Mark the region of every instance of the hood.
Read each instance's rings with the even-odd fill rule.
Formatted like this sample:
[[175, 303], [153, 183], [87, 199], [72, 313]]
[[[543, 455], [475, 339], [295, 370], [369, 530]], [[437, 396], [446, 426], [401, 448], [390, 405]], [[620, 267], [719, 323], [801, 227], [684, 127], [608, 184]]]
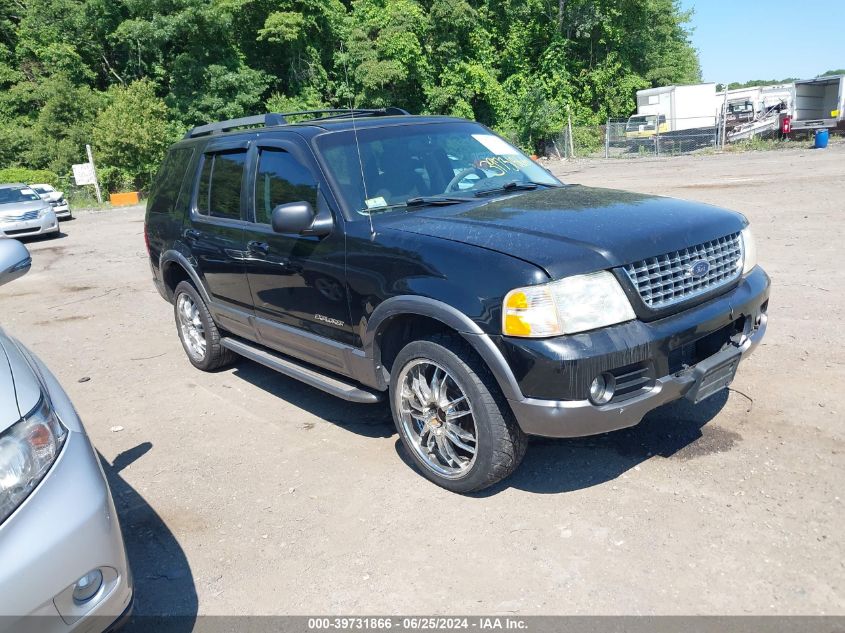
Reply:
[[527, 192], [472, 206], [431, 207], [418, 211], [384, 215], [386, 227], [465, 243], [511, 255], [541, 267], [554, 279], [611, 268], [715, 239], [741, 230], [748, 223], [741, 214], [708, 205], [649, 195], [575, 185]]
[[0, 219], [10, 215], [15, 216], [30, 211], [39, 210], [45, 208], [47, 205], [44, 200], [38, 200], [0, 204]]
[[52, 202], [57, 201], [62, 198], [64, 192], [55, 191], [43, 193], [38, 194], [43, 200]]
[[13, 342], [4, 332], [0, 329], [0, 433], [21, 419], [23, 415], [33, 410], [41, 397], [41, 387], [38, 379], [32, 368]]

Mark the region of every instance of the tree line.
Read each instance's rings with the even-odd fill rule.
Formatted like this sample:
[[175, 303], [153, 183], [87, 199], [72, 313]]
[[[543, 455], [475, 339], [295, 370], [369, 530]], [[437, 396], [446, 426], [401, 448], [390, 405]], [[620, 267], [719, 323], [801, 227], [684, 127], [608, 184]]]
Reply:
[[111, 190], [147, 187], [167, 146], [192, 125], [262, 112], [339, 107], [402, 107], [411, 112], [455, 115], [482, 121], [532, 152], [562, 130], [570, 115], [576, 124], [594, 124], [635, 110], [635, 90], [653, 86], [701, 81], [698, 57], [689, 40], [689, 15], [676, 0], [0, 0], [0, 167], [47, 169], [66, 179], [71, 164], [85, 161], [85, 142], [93, 144], [106, 187]]

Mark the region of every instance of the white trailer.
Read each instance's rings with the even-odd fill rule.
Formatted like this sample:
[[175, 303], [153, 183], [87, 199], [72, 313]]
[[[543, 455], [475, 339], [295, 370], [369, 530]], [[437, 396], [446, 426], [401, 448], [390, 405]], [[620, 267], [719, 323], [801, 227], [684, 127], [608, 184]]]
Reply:
[[786, 106], [783, 111], [791, 116], [793, 114], [795, 94], [795, 83], [781, 84], [761, 87], [761, 105], [760, 110], [764, 111], [782, 104]]
[[715, 96], [715, 111], [717, 119], [721, 118], [724, 113], [726, 117], [726, 124], [728, 128], [732, 128], [743, 123], [754, 120], [760, 110], [760, 104], [762, 100], [762, 87], [750, 87], [717, 92]]
[[[776, 84], [770, 85], [735, 89], [716, 93], [715, 104], [717, 117], [720, 121], [724, 112], [726, 129], [731, 130], [741, 125], [769, 117], [774, 112], [781, 113], [791, 116], [794, 102], [794, 84]], [[731, 140], [730, 133], [727, 140]]]
[[845, 120], [845, 75], [823, 76], [808, 80], [795, 81], [794, 114], [791, 125], [793, 131], [802, 131], [835, 128]]
[[772, 85], [736, 89], [717, 92], [715, 98], [716, 115], [720, 117], [727, 97], [728, 104], [740, 104], [747, 103], [752, 106], [755, 115], [782, 104], [786, 106], [783, 110], [791, 115], [794, 101], [794, 94], [795, 88], [794, 84], [774, 84]]
[[715, 83], [689, 85], [675, 85], [637, 91], [637, 114], [630, 118], [626, 131], [626, 137], [654, 135], [658, 126], [660, 133], [710, 127], [715, 127], [716, 121], [712, 107], [715, 95]]

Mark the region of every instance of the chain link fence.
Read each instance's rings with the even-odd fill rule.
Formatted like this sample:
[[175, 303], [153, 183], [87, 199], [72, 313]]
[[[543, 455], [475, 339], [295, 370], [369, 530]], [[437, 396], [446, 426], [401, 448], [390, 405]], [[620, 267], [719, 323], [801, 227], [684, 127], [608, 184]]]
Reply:
[[693, 153], [718, 148], [721, 142], [721, 129], [716, 117], [699, 117], [684, 119], [668, 119], [661, 115], [645, 116], [637, 115], [627, 118], [611, 118], [604, 125], [567, 127], [559, 137], [553, 139], [546, 152], [550, 158], [629, 158], [669, 156]]

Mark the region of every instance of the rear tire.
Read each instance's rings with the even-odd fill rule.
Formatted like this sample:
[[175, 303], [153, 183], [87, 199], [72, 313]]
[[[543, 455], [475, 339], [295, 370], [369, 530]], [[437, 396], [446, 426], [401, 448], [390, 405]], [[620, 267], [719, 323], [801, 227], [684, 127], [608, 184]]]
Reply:
[[194, 286], [190, 282], [182, 281], [177, 286], [174, 292], [174, 315], [180, 340], [190, 362], [197, 368], [204, 371], [213, 371], [232, 364], [238, 359], [237, 355], [220, 344], [221, 335], [206, 305]]
[[526, 451], [527, 437], [519, 427], [491, 372], [465, 341], [457, 335], [439, 334], [407, 344], [399, 353], [391, 367], [390, 400], [394, 421], [405, 448], [423, 475], [441, 487], [457, 493], [469, 493], [484, 489], [507, 477], [518, 467]]

